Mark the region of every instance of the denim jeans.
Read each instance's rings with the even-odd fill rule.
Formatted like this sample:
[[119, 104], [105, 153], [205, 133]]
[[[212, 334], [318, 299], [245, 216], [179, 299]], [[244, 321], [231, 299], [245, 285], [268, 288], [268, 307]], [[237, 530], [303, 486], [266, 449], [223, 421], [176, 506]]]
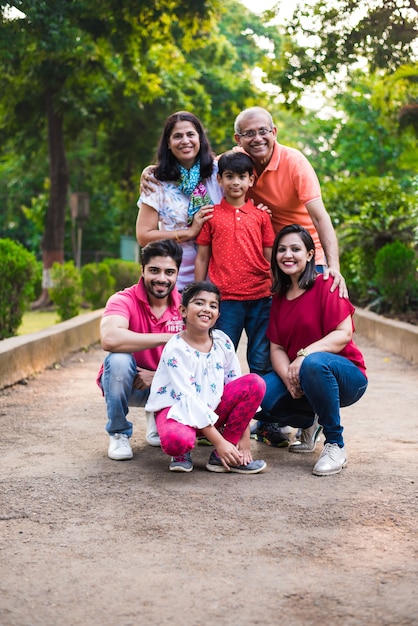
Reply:
[[104, 363], [104, 369], [100, 383], [102, 387], [106, 403], [108, 420], [106, 426], [106, 431], [111, 435], [118, 433], [125, 434], [131, 437], [133, 429], [133, 423], [127, 420], [127, 415], [129, 411], [129, 406], [144, 407], [149, 395], [149, 389], [142, 391], [133, 388], [133, 384], [137, 371], [137, 366], [132, 354], [128, 353], [111, 353], [106, 356]]
[[266, 336], [266, 332], [269, 320], [269, 316], [271, 305], [271, 297], [267, 297], [262, 299], [254, 300], [241, 301], [235, 300], [222, 300], [220, 306], [220, 315], [216, 327], [226, 333], [230, 338], [237, 350], [242, 331], [245, 330], [248, 339], [247, 350], [247, 360], [250, 372], [263, 375], [271, 371], [270, 354], [270, 343]]
[[350, 406], [359, 400], [365, 392], [368, 384], [367, 379], [358, 367], [346, 358], [336, 354], [325, 352], [316, 352], [305, 357], [300, 368], [300, 383], [305, 395], [298, 399], [292, 398], [281, 378], [274, 371], [263, 377], [267, 387], [265, 396], [261, 404], [262, 412], [257, 414], [257, 418], [264, 422], [277, 423], [281, 426], [289, 425], [298, 428], [309, 428], [312, 424], [316, 413], [324, 432], [326, 443], [336, 443], [340, 446], [344, 445], [342, 434], [343, 428], [340, 423], [340, 407]]

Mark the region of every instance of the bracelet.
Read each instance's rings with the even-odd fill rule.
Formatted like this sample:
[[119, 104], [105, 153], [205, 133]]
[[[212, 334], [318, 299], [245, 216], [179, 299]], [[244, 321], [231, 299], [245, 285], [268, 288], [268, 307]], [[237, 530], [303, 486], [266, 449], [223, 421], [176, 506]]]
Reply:
[[309, 353], [304, 347], [297, 352], [297, 357], [301, 356], [306, 357], [310, 354]]
[[173, 231], [175, 232], [175, 238], [177, 242], [180, 242], [180, 239], [178, 235], [177, 230]]

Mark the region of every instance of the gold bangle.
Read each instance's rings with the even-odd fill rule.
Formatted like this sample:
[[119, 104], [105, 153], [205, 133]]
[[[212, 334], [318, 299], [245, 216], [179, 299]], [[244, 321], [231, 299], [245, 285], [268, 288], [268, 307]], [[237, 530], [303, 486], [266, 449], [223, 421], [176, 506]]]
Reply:
[[175, 238], [177, 242], [180, 242], [180, 239], [178, 235], [177, 230], [173, 231], [175, 232]]

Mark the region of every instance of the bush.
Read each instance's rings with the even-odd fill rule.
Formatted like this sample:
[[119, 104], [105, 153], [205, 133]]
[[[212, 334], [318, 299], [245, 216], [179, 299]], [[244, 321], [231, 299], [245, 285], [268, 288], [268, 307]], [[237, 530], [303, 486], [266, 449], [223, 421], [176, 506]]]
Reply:
[[408, 307], [410, 301], [413, 296], [416, 289], [416, 273], [417, 259], [415, 251], [400, 241], [396, 241], [382, 247], [378, 252], [375, 259], [375, 272], [374, 281], [379, 294], [383, 297], [385, 307], [391, 312], [395, 313], [405, 311]]
[[73, 261], [69, 261], [64, 264], [54, 263], [51, 269], [51, 276], [53, 283], [53, 287], [49, 289], [50, 296], [56, 307], [60, 321], [64, 321], [78, 315], [82, 304], [82, 286], [80, 273], [75, 266]]
[[322, 187], [325, 206], [327, 206], [335, 226], [339, 242], [341, 268], [347, 282], [351, 298], [363, 305], [376, 297], [373, 287], [376, 254], [384, 245], [399, 241], [411, 246], [418, 242], [418, 209], [415, 194], [411, 191], [405, 191], [400, 182], [389, 176], [381, 177], [351, 177], [325, 183]]
[[120, 291], [137, 283], [141, 275], [141, 266], [137, 263], [133, 261], [128, 261], [119, 259], [109, 258], [103, 261], [109, 268], [112, 275], [115, 279], [115, 291]]
[[34, 298], [34, 288], [37, 278], [38, 265], [35, 256], [20, 244], [9, 239], [0, 239], [1, 276], [0, 287], [0, 339], [15, 336], [22, 320], [23, 314], [29, 307]]
[[109, 266], [102, 261], [101, 263], [94, 263], [86, 264], [81, 271], [83, 294], [84, 299], [91, 305], [94, 310], [105, 306], [107, 300], [115, 290], [115, 279], [111, 274]]

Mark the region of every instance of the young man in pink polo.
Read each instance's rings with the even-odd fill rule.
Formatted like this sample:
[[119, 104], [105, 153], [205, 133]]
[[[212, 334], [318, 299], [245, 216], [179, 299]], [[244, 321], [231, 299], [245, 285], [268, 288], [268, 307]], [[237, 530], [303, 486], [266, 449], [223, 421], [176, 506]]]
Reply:
[[[164, 346], [172, 335], [183, 330], [184, 324], [179, 311], [180, 297], [176, 287], [176, 282], [182, 258], [182, 248], [172, 240], [153, 241], [141, 250], [142, 274], [138, 284], [117, 293], [110, 297], [106, 305], [101, 322], [101, 342], [103, 349], [109, 352], [98, 374], [97, 381], [105, 397], [108, 418], [106, 429], [110, 437], [108, 455], [112, 460], [122, 460], [131, 459], [133, 455], [129, 439], [132, 435], [133, 425], [127, 418], [130, 406], [145, 406], [150, 390], [151, 383]], [[151, 428], [147, 433], [147, 441], [153, 445], [160, 445], [152, 439]]]

